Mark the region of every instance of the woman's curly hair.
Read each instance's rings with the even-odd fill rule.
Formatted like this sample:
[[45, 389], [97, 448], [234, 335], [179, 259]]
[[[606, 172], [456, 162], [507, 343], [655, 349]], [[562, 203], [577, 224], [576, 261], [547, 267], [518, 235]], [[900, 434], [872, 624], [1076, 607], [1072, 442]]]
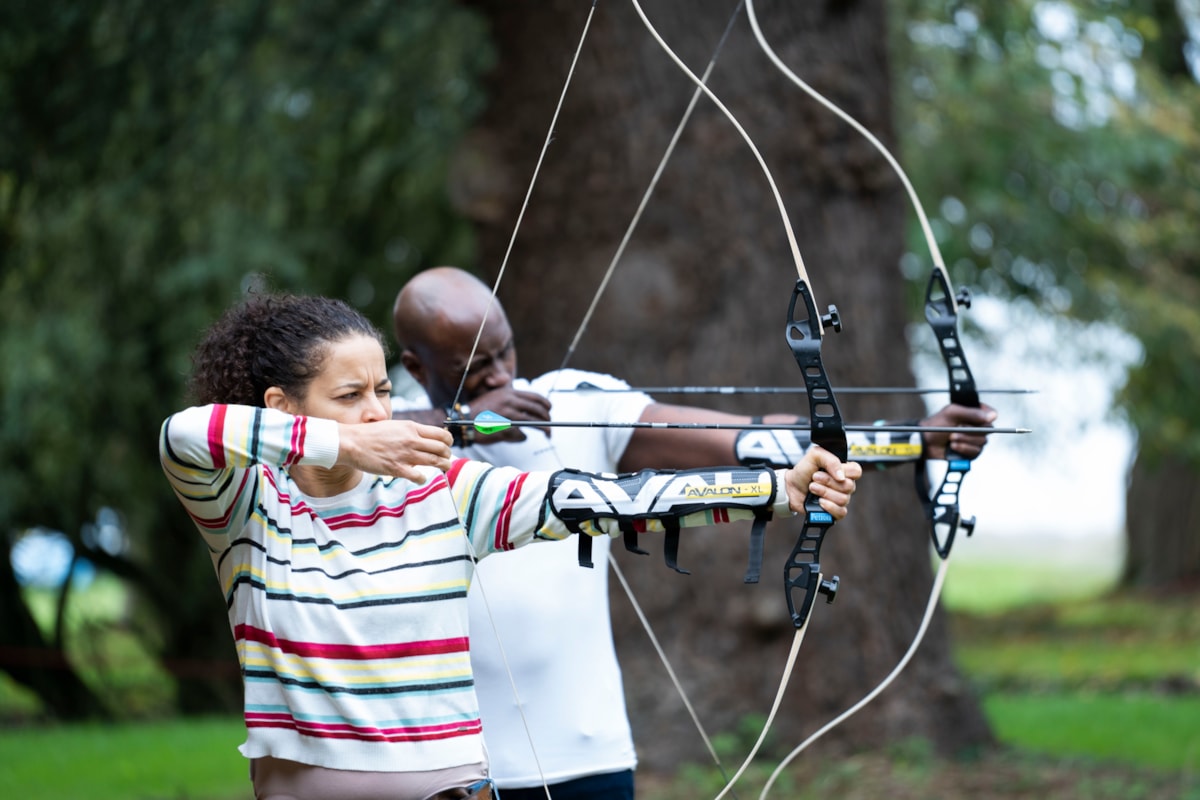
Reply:
[[190, 384], [192, 392], [201, 404], [218, 403], [263, 407], [265, 390], [276, 385], [290, 396], [303, 400], [311, 382], [321, 369], [330, 345], [353, 335], [365, 335], [378, 341], [386, 354], [388, 349], [382, 334], [359, 312], [342, 301], [323, 297], [282, 294], [254, 294], [227, 311], [208, 330], [192, 355], [193, 369]]

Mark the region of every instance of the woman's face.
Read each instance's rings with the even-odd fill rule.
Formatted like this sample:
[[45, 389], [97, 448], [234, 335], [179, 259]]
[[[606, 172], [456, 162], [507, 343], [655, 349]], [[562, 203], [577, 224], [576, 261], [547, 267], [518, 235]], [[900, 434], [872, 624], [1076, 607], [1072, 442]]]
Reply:
[[384, 353], [379, 343], [372, 337], [356, 334], [328, 345], [324, 363], [309, 385], [306, 397], [302, 400], [284, 396], [278, 408], [293, 414], [329, 419], [346, 424], [355, 424], [385, 420], [391, 417], [390, 394], [392, 386], [387, 370]]

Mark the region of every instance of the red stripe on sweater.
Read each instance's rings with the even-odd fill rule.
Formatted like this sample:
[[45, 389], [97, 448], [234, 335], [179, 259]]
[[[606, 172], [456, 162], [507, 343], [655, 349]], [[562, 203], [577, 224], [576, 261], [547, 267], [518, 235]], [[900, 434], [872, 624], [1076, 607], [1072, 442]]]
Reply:
[[510, 483], [502, 506], [499, 513], [496, 528], [495, 546], [497, 550], [512, 550], [513, 546], [509, 540], [512, 516], [515, 509], [515, 505], [528, 474], [522, 472], [515, 480]]
[[210, 416], [208, 428], [208, 444], [213, 465], [215, 469], [223, 469], [226, 465], [223, 442], [223, 431], [226, 413], [226, 405], [215, 405]]
[[235, 639], [239, 641], [251, 641], [267, 645], [284, 653], [307, 657], [349, 660], [372, 660], [445, 654], [464, 653], [469, 650], [469, 641], [467, 637], [411, 642], [402, 642], [373, 645], [330, 644], [313, 642], [300, 642], [276, 638], [271, 632], [239, 623], [234, 630]]
[[291, 433], [290, 448], [291, 452], [285, 461], [284, 466], [290, 466], [298, 462], [303, 456], [303, 450], [306, 434], [307, 417], [303, 416], [296, 416], [293, 421]]
[[[206, 518], [200, 517], [194, 514], [189, 510], [189, 515], [197, 525], [207, 529], [220, 530], [226, 528], [229, 524], [232, 514], [236, 508], [237, 504], [233, 502], [223, 516], [214, 518]], [[244, 471], [241, 482], [234, 496], [239, 498], [245, 490], [247, 483], [254, 474], [250, 471]]]
[[362, 527], [372, 525], [380, 518], [402, 517], [409, 505], [418, 503], [447, 488], [444, 477], [440, 475], [424, 485], [409, 490], [403, 502], [395, 506], [383, 506], [373, 509], [370, 514], [350, 513], [333, 516], [324, 519], [329, 529], [338, 529], [348, 527]]
[[453, 460], [451, 467], [446, 473], [445, 477], [452, 488], [462, 470], [467, 464], [469, 460], [460, 458]]
[[302, 735], [326, 739], [350, 739], [362, 741], [389, 742], [423, 741], [438, 740], [479, 734], [483, 728], [478, 718], [461, 722], [427, 726], [409, 726], [398, 728], [367, 728], [342, 724], [324, 724], [299, 721], [287, 714], [258, 714], [249, 712], [244, 715], [247, 728], [280, 728], [293, 730]]

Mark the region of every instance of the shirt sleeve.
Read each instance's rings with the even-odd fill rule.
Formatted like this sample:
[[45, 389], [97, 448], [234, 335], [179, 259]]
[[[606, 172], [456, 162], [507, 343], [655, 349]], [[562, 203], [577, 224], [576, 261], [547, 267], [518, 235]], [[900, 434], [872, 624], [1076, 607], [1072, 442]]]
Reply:
[[[533, 381], [529, 388], [548, 397], [552, 403], [551, 417], [555, 420], [570, 421], [598, 420], [612, 422], [636, 422], [647, 406], [656, 402], [649, 394], [632, 390], [627, 382], [610, 375], [570, 369], [548, 372]], [[613, 464], [619, 463], [635, 430], [627, 426], [593, 429], [601, 437], [607, 461]], [[588, 387], [601, 391], [586, 391]]]
[[330, 467], [336, 462], [339, 444], [337, 423], [330, 420], [291, 415], [271, 409], [229, 405], [211, 405], [191, 408], [172, 415], [162, 425], [159, 444], [160, 462], [168, 480], [187, 511], [213, 548], [213, 538], [223, 538], [241, 529], [253, 508], [258, 483], [252, 469], [259, 464], [281, 467], [302, 464]]

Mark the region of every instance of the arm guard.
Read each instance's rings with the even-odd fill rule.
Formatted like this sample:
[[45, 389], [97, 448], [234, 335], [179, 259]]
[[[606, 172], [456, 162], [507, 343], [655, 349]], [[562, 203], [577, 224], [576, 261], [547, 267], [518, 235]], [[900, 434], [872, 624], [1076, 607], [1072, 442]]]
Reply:
[[[753, 429], [740, 431], [735, 444], [735, 454], [738, 462], [746, 466], [765, 465], [782, 468], [794, 465], [812, 444], [808, 431], [785, 429]], [[894, 434], [890, 432], [879, 432], [847, 432], [849, 459], [866, 464], [875, 464], [882, 468], [895, 463], [918, 462], [924, 457], [921, 433]]]
[[680, 528], [748, 518], [754, 518], [751, 539], [751, 571], [757, 575], [757, 562], [761, 561], [761, 535], [780, 498], [786, 507], [786, 493], [778, 491], [778, 477], [773, 470], [728, 468], [678, 471], [646, 471], [618, 475], [586, 473], [574, 470], [560, 470], [551, 477], [547, 497], [550, 509], [572, 532], [579, 534], [580, 565], [591, 567], [591, 536], [603, 529], [597, 523], [602, 520], [613, 520], [623, 535], [627, 550], [644, 553], [637, 545], [637, 532], [659, 528], [665, 531], [664, 556], [667, 565], [678, 572], [687, 573], [677, 565]]

